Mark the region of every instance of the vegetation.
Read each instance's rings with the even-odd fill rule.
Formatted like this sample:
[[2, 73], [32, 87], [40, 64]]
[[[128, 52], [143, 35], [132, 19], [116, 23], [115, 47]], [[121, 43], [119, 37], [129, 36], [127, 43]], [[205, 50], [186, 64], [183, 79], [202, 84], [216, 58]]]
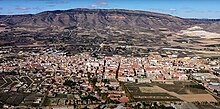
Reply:
[[129, 92], [127, 88], [124, 84], [125, 83], [120, 82], [120, 86], [122, 86], [122, 91], [123, 89], [126, 93], [126, 94], [131, 101], [135, 100], [134, 99], [133, 95]]
[[102, 82], [105, 84], [109, 83], [109, 80], [107, 79], [102, 79]]
[[200, 89], [205, 89], [205, 87], [199, 84], [195, 85], [188, 85], [188, 87]]
[[197, 72], [201, 73], [210, 73], [210, 71], [208, 70], [202, 69]]
[[95, 97], [90, 95], [85, 95], [87, 96], [81, 96], [81, 99], [84, 100], [88, 100], [88, 99], [92, 101], [97, 101], [99, 100]]
[[107, 98], [108, 94], [106, 93], [101, 93], [100, 95], [102, 99], [107, 99], [108, 97]]
[[121, 103], [119, 101], [110, 99], [111, 98], [107, 98], [106, 102], [109, 104], [111, 103], [116, 104]]
[[76, 85], [76, 82], [74, 82], [70, 80], [66, 80], [63, 84], [63, 85], [71, 87]]
[[220, 74], [216, 72], [212, 73], [217, 76], [219, 76]]
[[90, 82], [91, 84], [92, 82], [93, 88], [95, 86], [97, 82], [97, 78], [93, 78], [89, 80]]

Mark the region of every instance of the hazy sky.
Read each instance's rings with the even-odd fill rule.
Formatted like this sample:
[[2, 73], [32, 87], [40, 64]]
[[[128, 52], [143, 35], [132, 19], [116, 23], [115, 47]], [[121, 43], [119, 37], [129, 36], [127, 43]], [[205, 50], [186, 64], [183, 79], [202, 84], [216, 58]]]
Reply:
[[0, 15], [22, 14], [31, 14], [49, 10], [63, 10], [77, 8], [92, 8], [117, 9], [127, 9], [144, 10], [163, 13], [169, 14], [181, 17], [188, 18], [220, 18], [220, 0], [0, 0]]

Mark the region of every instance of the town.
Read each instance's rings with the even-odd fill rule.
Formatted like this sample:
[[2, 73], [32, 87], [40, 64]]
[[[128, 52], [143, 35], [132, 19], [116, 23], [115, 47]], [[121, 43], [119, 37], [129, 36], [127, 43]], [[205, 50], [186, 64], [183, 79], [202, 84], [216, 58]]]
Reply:
[[0, 105], [0, 109], [220, 109], [220, 18], [220, 10], [218, 0], [143, 0], [138, 1], [132, 0], [25, 0], [0, 0]]
[[124, 56], [118, 55], [95, 57], [90, 53], [80, 53], [70, 56], [62, 51], [50, 48], [46, 48], [40, 52], [20, 51], [16, 54], [10, 57], [8, 51], [1, 51], [1, 60], [0, 68], [1, 76], [0, 80], [1, 86], [0, 99], [3, 108], [18, 107], [16, 108], [35, 107], [56, 108], [60, 107], [89, 108], [146, 108], [161, 107], [174, 108], [193, 107], [206, 105], [211, 106], [218, 106], [220, 97], [220, 83], [219, 79], [220, 69], [220, 60], [196, 57], [178, 57], [175, 55], [162, 56], [160, 52], [150, 52], [148, 56], [142, 57]]

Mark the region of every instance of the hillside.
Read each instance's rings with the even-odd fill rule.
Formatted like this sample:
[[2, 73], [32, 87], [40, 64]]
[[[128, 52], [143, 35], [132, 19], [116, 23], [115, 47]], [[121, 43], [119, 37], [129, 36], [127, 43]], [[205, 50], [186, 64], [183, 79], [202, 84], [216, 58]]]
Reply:
[[[62, 10], [41, 12], [37, 14], [15, 15], [4, 15], [0, 16], [0, 47], [14, 47], [23, 48], [46, 47], [59, 46], [60, 49], [70, 51], [73, 53], [84, 52], [97, 52], [105, 54], [123, 54], [125, 55], [130, 54], [139, 56], [147, 54], [150, 51], [159, 51], [166, 47], [170, 47], [186, 49], [213, 50], [219, 50], [214, 46], [218, 46], [220, 33], [220, 23], [218, 19], [186, 19], [164, 14], [145, 11], [117, 9], [72, 9], [70, 10]], [[99, 49], [102, 45], [103, 49]], [[205, 53], [203, 51], [199, 53]]]
[[53, 11], [48, 11], [36, 14], [30, 15], [32, 14], [22, 15], [16, 15], [0, 16], [0, 23], [8, 26], [11, 28], [26, 28], [26, 30], [30, 30], [32, 28], [37, 28], [42, 31], [43, 29], [48, 28], [52, 29], [53, 30], [62, 29], [68, 27], [76, 26], [76, 25], [83, 28], [98, 29], [108, 26], [120, 28], [125, 29], [129, 29], [133, 28], [137, 29], [146, 28], [150, 29], [151, 28], [155, 29], [162, 28], [167, 28], [172, 31], [177, 31], [195, 24], [204, 24], [208, 23], [209, 24], [215, 21], [209, 21], [195, 20], [185, 19], [169, 15], [156, 13], [145, 11], [132, 10], [112, 9], [70, 9], [72, 10], [68, 10], [60, 11], [61, 10]]

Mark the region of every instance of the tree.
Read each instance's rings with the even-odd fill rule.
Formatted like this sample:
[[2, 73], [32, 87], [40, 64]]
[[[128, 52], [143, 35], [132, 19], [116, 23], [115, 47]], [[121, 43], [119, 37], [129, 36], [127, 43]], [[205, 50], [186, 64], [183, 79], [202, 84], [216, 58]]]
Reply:
[[116, 100], [113, 100], [108, 97], [106, 101], [109, 105], [111, 103], [115, 104], [119, 104], [120, 102]]
[[91, 74], [90, 72], [87, 72], [87, 76], [89, 80], [92, 79], [90, 78]]
[[107, 79], [102, 79], [102, 82], [105, 84], [109, 83], [109, 80]]
[[89, 82], [91, 82], [94, 87], [97, 82], [97, 78], [91, 78], [93, 79]]
[[74, 82], [70, 80], [66, 80], [63, 84], [63, 85], [71, 87], [76, 85], [76, 82]]
[[105, 100], [106, 99], [107, 99], [108, 94], [106, 93], [101, 93], [101, 98]]

